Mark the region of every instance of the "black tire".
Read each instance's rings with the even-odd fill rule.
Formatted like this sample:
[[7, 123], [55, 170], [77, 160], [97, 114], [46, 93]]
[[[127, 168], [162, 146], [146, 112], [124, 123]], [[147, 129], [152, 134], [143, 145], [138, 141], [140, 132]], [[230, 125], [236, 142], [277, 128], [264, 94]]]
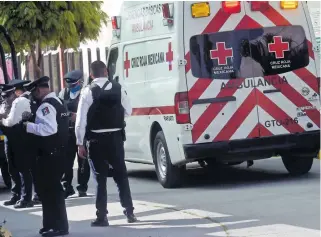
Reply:
[[306, 157], [301, 157], [290, 155], [285, 155], [287, 156], [282, 156], [282, 160], [285, 167], [291, 175], [296, 176], [304, 175], [310, 171], [312, 167], [314, 158]]
[[1, 167], [1, 173], [3, 181], [7, 188], [11, 188], [12, 182], [11, 184], [11, 179], [8, 169], [8, 164], [5, 162]]
[[[181, 186], [185, 175], [186, 167], [187, 166], [183, 166], [179, 167], [173, 165], [170, 158], [166, 141], [164, 135], [162, 131], [159, 131], [156, 136], [154, 140], [153, 151], [154, 162], [158, 179], [161, 184], [164, 188], [175, 188]], [[162, 161], [166, 164], [166, 170], [162, 170], [162, 166], [161, 168], [159, 164], [161, 160]], [[159, 154], [161, 149], [165, 155], [162, 160]]]

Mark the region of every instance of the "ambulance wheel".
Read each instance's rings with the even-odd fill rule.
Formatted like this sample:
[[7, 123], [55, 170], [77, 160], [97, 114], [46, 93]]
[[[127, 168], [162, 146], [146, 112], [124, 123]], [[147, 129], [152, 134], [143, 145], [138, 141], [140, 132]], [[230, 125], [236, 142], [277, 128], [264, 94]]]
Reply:
[[7, 188], [11, 188], [12, 183], [11, 182], [11, 178], [8, 170], [8, 166], [6, 162], [5, 165], [4, 163], [1, 167], [1, 174], [3, 181]]
[[282, 156], [282, 160], [286, 169], [287, 169], [290, 174], [294, 176], [298, 176], [303, 175], [309, 172], [312, 167], [314, 159], [309, 157], [300, 157], [288, 155], [284, 156]]
[[159, 131], [156, 135], [154, 141], [153, 152], [154, 158], [154, 162], [158, 179], [161, 184], [164, 188], [175, 188], [181, 186], [185, 172], [186, 167], [184, 166], [179, 167], [172, 164], [171, 161], [169, 154], [167, 144], [164, 135], [162, 131]]

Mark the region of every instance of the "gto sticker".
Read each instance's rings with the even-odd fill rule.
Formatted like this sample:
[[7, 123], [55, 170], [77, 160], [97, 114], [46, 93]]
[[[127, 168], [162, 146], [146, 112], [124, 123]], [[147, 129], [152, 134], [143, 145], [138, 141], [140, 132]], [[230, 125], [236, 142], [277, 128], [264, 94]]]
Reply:
[[312, 110], [317, 109], [317, 107], [315, 106], [302, 106], [304, 107], [299, 107], [297, 108], [298, 112], [300, 109], [301, 111]]
[[290, 118], [292, 119], [276, 120], [271, 120], [265, 121], [264, 125], [266, 126], [264, 127], [268, 127], [283, 126], [287, 126], [291, 124], [298, 124], [298, 118], [293, 118], [295, 119]]

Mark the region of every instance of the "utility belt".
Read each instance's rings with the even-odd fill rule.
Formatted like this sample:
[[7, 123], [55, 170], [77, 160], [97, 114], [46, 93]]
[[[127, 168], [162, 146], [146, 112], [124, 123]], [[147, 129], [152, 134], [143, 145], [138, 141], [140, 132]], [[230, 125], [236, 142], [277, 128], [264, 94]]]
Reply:
[[100, 133], [89, 131], [87, 130], [85, 137], [85, 140], [90, 141], [96, 141], [105, 137], [113, 135], [118, 133], [122, 133], [122, 130], [112, 131], [102, 132], [98, 132]]

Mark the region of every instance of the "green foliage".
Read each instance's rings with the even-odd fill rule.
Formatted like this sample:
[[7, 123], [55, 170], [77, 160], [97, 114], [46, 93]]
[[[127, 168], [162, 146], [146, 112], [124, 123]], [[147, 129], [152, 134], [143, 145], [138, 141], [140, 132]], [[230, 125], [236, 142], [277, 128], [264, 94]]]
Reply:
[[[88, 40], [95, 40], [99, 37], [100, 30], [103, 24], [107, 24], [107, 14], [101, 8], [103, 1], [48, 1], [44, 2], [32, 1], [25, 2], [11, 1], [0, 1], [0, 23], [6, 28], [14, 43], [17, 51], [28, 50], [38, 41], [41, 43], [41, 46], [56, 46], [60, 45], [64, 48], [77, 48], [81, 42]], [[2, 35], [0, 39], [7, 52], [8, 48], [5, 44]]]

